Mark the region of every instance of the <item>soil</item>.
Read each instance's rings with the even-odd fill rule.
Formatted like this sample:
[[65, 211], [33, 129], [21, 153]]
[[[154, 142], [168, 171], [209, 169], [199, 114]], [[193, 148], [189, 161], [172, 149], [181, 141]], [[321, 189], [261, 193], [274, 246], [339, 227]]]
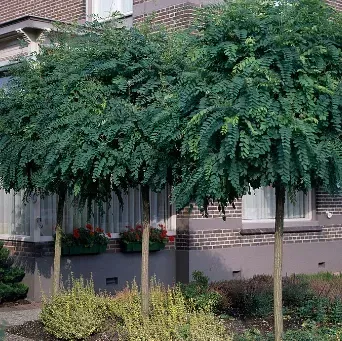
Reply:
[[19, 299], [21, 300], [18, 300], [14, 302], [4, 302], [0, 304], [0, 309], [3, 308], [15, 307], [20, 306], [31, 304], [31, 302], [27, 300], [23, 299]]
[[[46, 332], [44, 328], [42, 323], [38, 321], [31, 321], [23, 324], [24, 325], [10, 327], [6, 329], [7, 333], [16, 335], [28, 338], [37, 341], [61, 341], [61, 339], [58, 339]], [[92, 335], [84, 340], [86, 341], [117, 341], [118, 337], [111, 327], [112, 327], [112, 324], [106, 328], [107, 330], [101, 333]]]
[[[225, 326], [226, 324], [228, 330], [233, 332], [235, 334], [241, 334], [249, 330], [257, 330], [264, 334], [273, 333], [273, 316], [266, 318], [251, 318], [247, 319], [229, 318], [225, 321]], [[300, 329], [303, 322], [290, 316], [291, 315], [284, 315], [284, 331], [289, 330]]]
[[[224, 320], [228, 330], [236, 334], [241, 334], [252, 329], [258, 329], [263, 334], [267, 334], [273, 331], [273, 316], [266, 319], [256, 318], [246, 319], [228, 318]], [[22, 325], [7, 328], [7, 333], [22, 336], [37, 341], [62, 341], [52, 336], [45, 331], [41, 322], [37, 321], [33, 321], [31, 322], [27, 322]], [[113, 328], [113, 321], [108, 321], [108, 324], [104, 332], [93, 335], [85, 339], [85, 341], [118, 341], [118, 337]], [[284, 316], [284, 329], [296, 329], [300, 328], [301, 322], [297, 320], [293, 319], [289, 316]]]

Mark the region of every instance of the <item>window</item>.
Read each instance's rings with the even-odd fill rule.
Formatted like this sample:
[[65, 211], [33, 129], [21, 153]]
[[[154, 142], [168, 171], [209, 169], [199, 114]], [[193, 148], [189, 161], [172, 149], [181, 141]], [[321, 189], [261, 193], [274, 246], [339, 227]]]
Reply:
[[[12, 235], [29, 236], [39, 226], [41, 237], [51, 237], [56, 223], [57, 201], [56, 195], [41, 197], [33, 196], [29, 202], [24, 202], [24, 191], [17, 193], [11, 192], [6, 194], [4, 190], [0, 190], [0, 235]], [[124, 204], [123, 209], [120, 208], [119, 201], [116, 195], [113, 192], [111, 203], [104, 205], [104, 212], [100, 212], [97, 205], [93, 205], [93, 214], [88, 221], [86, 207], [81, 211], [71, 203], [72, 199], [70, 197], [65, 205], [64, 214], [64, 227], [67, 232], [72, 232], [73, 228], [83, 226], [88, 222], [95, 226], [103, 228], [107, 232], [114, 233], [118, 233], [123, 230], [126, 226], [134, 226], [138, 223], [141, 223], [142, 213], [142, 207], [140, 191], [137, 189], [130, 189], [127, 194], [123, 195], [123, 200]], [[150, 192], [150, 203], [151, 225], [154, 226], [161, 224], [165, 225], [168, 230], [175, 230], [175, 216], [172, 205], [170, 203], [170, 191], [168, 188], [158, 193]]]
[[[67, 232], [72, 232], [73, 228], [83, 226], [88, 222], [95, 226], [103, 228], [106, 232], [117, 233], [121, 231], [127, 226], [134, 226], [142, 221], [142, 207], [140, 191], [137, 189], [130, 189], [127, 194], [123, 195], [123, 209], [121, 209], [117, 196], [113, 193], [111, 202], [103, 207], [104, 211], [101, 213], [96, 204], [92, 206], [93, 213], [89, 222], [87, 218], [87, 207], [80, 211], [70, 203], [71, 199], [66, 203], [64, 213], [64, 225]], [[170, 203], [170, 190], [166, 189], [159, 193], [150, 192], [150, 205], [151, 225], [156, 226], [163, 223], [169, 231], [175, 228], [173, 219], [174, 215], [173, 208]], [[56, 226], [56, 219], [57, 203], [56, 196], [47, 196], [40, 200], [40, 207], [41, 229], [42, 235], [47, 236], [51, 236], [53, 226]]]
[[24, 190], [16, 193], [12, 190], [6, 194], [4, 190], [0, 190], [0, 234], [7, 235], [23, 235], [30, 236], [30, 226], [31, 220], [30, 213], [33, 208], [32, 203], [25, 204], [23, 201], [24, 197]]
[[[244, 220], [250, 220], [275, 219], [275, 189], [271, 187], [263, 187], [263, 188], [252, 190], [251, 194], [243, 195], [242, 202], [242, 215]], [[306, 195], [302, 192], [297, 192], [294, 202], [291, 202], [289, 196], [286, 196], [285, 205], [285, 219], [311, 219], [311, 205], [310, 194]]]
[[92, 14], [98, 16], [103, 19], [108, 18], [115, 12], [119, 12], [123, 14], [124, 15], [128, 15], [132, 14], [133, 10], [133, 0], [92, 0]]

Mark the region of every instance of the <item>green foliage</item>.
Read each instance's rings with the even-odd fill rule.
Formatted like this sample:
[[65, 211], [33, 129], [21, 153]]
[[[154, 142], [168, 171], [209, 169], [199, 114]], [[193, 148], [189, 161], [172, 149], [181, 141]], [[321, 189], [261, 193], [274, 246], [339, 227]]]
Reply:
[[[339, 341], [341, 336], [342, 336], [342, 332], [340, 328], [332, 328], [328, 329], [322, 328], [308, 328], [310, 329], [294, 330], [286, 331], [283, 340], [286, 341]], [[234, 339], [234, 341], [270, 341], [274, 340], [274, 336], [271, 334], [267, 335], [263, 335], [257, 331], [250, 330], [246, 332], [241, 335], [237, 335]]]
[[304, 320], [311, 320], [317, 323], [322, 324], [332, 324], [336, 325], [340, 323], [342, 318], [342, 303], [341, 298], [336, 298], [332, 300], [326, 297], [316, 296], [306, 301], [302, 306], [298, 307], [297, 313], [300, 318]]
[[181, 172], [181, 180], [173, 191], [178, 210], [192, 200], [205, 210], [211, 200], [219, 202], [225, 218], [224, 206], [254, 188], [271, 185], [284, 187], [291, 193], [301, 190], [306, 191], [313, 187], [321, 186], [330, 191], [338, 191], [338, 185], [341, 181], [342, 160], [341, 135], [342, 74], [341, 31], [341, 14], [337, 12], [320, 0], [279, 1], [267, 0], [231, 0], [221, 4], [209, 6], [199, 10], [195, 27], [197, 32], [188, 48], [188, 58], [192, 62], [173, 91], [173, 96], [179, 100], [174, 102], [173, 112], [180, 112], [186, 120], [181, 147], [182, 157], [187, 161]]
[[229, 341], [231, 338], [225, 329], [221, 321], [212, 314], [201, 311], [189, 311], [187, 303], [181, 292], [180, 287], [165, 288], [154, 280], [152, 280], [150, 288], [150, 301], [151, 307], [149, 319], [143, 319], [141, 312], [141, 295], [136, 283], [120, 292], [114, 298], [111, 306], [112, 314], [120, 324], [118, 327], [119, 339], [125, 341], [157, 341], [161, 340], [170, 341]]
[[[150, 34], [142, 33], [135, 28], [126, 29], [115, 21], [87, 23], [83, 26], [63, 26], [50, 34], [51, 45], [43, 46], [34, 59], [25, 59], [10, 69], [10, 74], [14, 77], [0, 98], [0, 172], [3, 188], [18, 190], [23, 188], [28, 191], [55, 192], [61, 186], [76, 197], [77, 204], [81, 208], [88, 200], [96, 200], [100, 205], [111, 198], [112, 190], [118, 194], [130, 187], [146, 184], [158, 192], [171, 180], [172, 168], [177, 162], [177, 150], [169, 135], [156, 139], [159, 132], [153, 126], [154, 121], [163, 119], [159, 103], [164, 103], [168, 88], [174, 82], [183, 62], [179, 46], [173, 51], [175, 44], [172, 38], [163, 32]], [[165, 130], [177, 121], [170, 121], [163, 126]]]
[[222, 298], [223, 296], [229, 304], [222, 306], [223, 312], [230, 314], [244, 317], [248, 317], [252, 316], [257, 317], [266, 317], [271, 314], [273, 307], [273, 293], [272, 276], [258, 275], [250, 279], [235, 280], [229, 281], [224, 281], [211, 284], [211, 289], [221, 294]]
[[221, 304], [221, 296], [218, 292], [210, 290], [209, 282], [209, 278], [199, 271], [194, 271], [192, 275], [193, 281], [188, 284], [181, 285], [181, 289], [182, 293], [188, 302], [191, 308], [195, 311], [216, 311]]
[[4, 243], [0, 241], [0, 302], [9, 301], [14, 301], [25, 298], [28, 291], [28, 287], [21, 282], [25, 275], [24, 270], [18, 267], [13, 266], [13, 260], [10, 256], [10, 251], [4, 247]]
[[[221, 298], [219, 308], [221, 312], [228, 314], [245, 318], [248, 317], [260, 317], [265, 318], [271, 315], [273, 310], [273, 280], [272, 276], [264, 275], [257, 275], [250, 279], [246, 279], [226, 281], [216, 282], [210, 284], [210, 290], [214, 291], [220, 294]], [[295, 314], [295, 311], [308, 303], [314, 296], [308, 281], [300, 276], [283, 277], [283, 301], [284, 309], [291, 314]]]
[[70, 287], [66, 288], [62, 288], [58, 294], [50, 298], [44, 297], [40, 319], [47, 331], [56, 337], [66, 340], [77, 340], [82, 339], [99, 331], [103, 328], [105, 322], [108, 317], [108, 298], [96, 294], [92, 280], [86, 281], [81, 278], [71, 280]]

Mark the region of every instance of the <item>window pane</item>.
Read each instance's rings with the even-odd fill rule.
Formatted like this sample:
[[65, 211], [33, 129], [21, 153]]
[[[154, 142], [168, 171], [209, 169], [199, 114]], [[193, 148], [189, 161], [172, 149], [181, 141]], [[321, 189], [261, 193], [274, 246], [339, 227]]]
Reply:
[[[104, 204], [103, 212], [100, 211], [97, 205], [93, 204], [92, 209], [93, 213], [89, 221], [87, 218], [87, 207], [83, 208], [81, 212], [72, 202], [72, 198], [68, 199], [65, 205], [64, 216], [64, 223], [65, 229], [68, 233], [72, 232], [73, 228], [85, 226], [86, 222], [90, 222], [93, 226], [103, 228], [106, 232], [117, 233], [121, 231], [127, 226], [134, 226], [142, 221], [142, 207], [140, 191], [137, 189], [130, 189], [127, 194], [123, 194], [123, 209], [120, 208], [120, 204], [116, 195], [112, 192], [112, 198], [110, 204]], [[170, 194], [168, 188], [159, 193], [150, 193], [150, 203], [151, 225], [156, 226], [163, 223], [168, 229], [172, 229], [169, 223], [172, 212], [172, 208], [169, 199]], [[40, 200], [40, 207], [42, 227], [41, 226], [42, 235], [47, 236], [51, 236], [56, 223], [56, 219], [57, 203], [56, 196], [46, 196]]]
[[31, 202], [27, 203], [23, 201], [24, 197], [24, 191], [15, 194], [13, 190], [9, 193], [5, 193], [4, 190], [0, 190], [0, 234], [23, 235], [30, 236], [30, 215], [32, 207]]
[[101, 18], [108, 18], [113, 12], [117, 11], [121, 13], [126, 14], [132, 13], [133, 7], [133, 0], [93, 0], [93, 14], [97, 15]]
[[[249, 194], [243, 196], [242, 205], [243, 215], [243, 219], [253, 220], [268, 219], [275, 219], [275, 189], [271, 187], [265, 187], [258, 189], [254, 190]], [[294, 219], [305, 218], [309, 211], [308, 202], [308, 196], [301, 192], [297, 192], [294, 203], [290, 199], [288, 195], [286, 196], [285, 205], [285, 219]]]

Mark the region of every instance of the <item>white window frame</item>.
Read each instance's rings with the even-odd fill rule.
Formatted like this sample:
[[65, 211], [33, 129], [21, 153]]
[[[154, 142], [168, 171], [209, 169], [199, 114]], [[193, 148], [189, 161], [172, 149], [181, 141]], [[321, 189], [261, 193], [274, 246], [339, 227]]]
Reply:
[[[297, 224], [312, 222], [314, 217], [314, 210], [312, 197], [314, 192], [313, 190], [309, 190], [305, 196], [305, 204], [307, 205], [308, 209], [309, 210], [305, 210], [305, 217], [301, 218], [284, 218], [284, 225], [289, 225], [286, 223], [290, 223], [290, 225], [295, 225], [295, 223], [299, 223]], [[263, 219], [247, 219], [242, 217], [242, 221], [244, 225], [259, 223], [262, 224], [262, 223], [267, 224], [272, 224], [275, 222], [275, 218]], [[242, 206], [243, 204], [243, 198], [242, 200]], [[242, 214], [243, 212], [243, 206], [242, 208]]]
[[[118, 2], [118, 8], [116, 11], [120, 12], [123, 16], [123, 17], [127, 17], [132, 16], [133, 12], [133, 0], [112, 0]], [[97, 8], [98, 4], [97, 3], [102, 0], [88, 0], [86, 6], [86, 12], [87, 18], [92, 17], [90, 16], [98, 15], [98, 11]], [[132, 1], [132, 10], [128, 12], [123, 12], [123, 3], [127, 1]], [[110, 13], [107, 17], [98, 19], [98, 20], [103, 21], [110, 20], [111, 16], [111, 14]], [[115, 11], [111, 12], [114, 13]]]

